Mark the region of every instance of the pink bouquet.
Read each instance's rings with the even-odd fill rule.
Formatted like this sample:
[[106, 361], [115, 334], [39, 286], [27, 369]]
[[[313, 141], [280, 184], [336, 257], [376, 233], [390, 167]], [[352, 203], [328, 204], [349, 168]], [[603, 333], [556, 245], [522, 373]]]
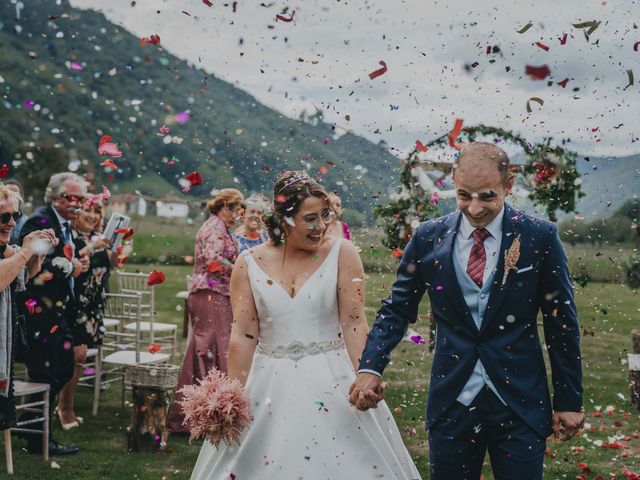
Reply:
[[188, 426], [190, 431], [190, 441], [196, 438], [204, 438], [217, 447], [223, 441], [228, 444], [238, 441], [244, 429], [252, 423], [253, 417], [250, 412], [249, 401], [239, 380], [231, 380], [222, 372], [215, 369], [210, 370], [206, 377], [199, 381], [199, 385], [186, 385], [178, 392], [183, 395], [183, 399], [178, 401], [182, 408], [185, 415], [184, 424]]

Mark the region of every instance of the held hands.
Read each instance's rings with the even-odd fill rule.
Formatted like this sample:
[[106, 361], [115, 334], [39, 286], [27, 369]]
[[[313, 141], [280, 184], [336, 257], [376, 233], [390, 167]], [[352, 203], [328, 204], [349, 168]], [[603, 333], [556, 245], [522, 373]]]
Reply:
[[102, 236], [95, 239], [91, 242], [91, 247], [92, 251], [98, 251], [106, 249], [110, 246], [110, 240], [107, 238]]
[[584, 413], [580, 412], [559, 412], [557, 411], [553, 413], [552, 420], [553, 430], [555, 438], [564, 441], [571, 439], [583, 428], [585, 417]]
[[384, 398], [384, 391], [387, 385], [380, 377], [374, 374], [366, 372], [361, 372], [357, 374], [355, 382], [351, 386], [349, 392], [349, 402], [355, 406], [358, 410], [365, 411], [371, 408], [376, 408], [378, 403]]

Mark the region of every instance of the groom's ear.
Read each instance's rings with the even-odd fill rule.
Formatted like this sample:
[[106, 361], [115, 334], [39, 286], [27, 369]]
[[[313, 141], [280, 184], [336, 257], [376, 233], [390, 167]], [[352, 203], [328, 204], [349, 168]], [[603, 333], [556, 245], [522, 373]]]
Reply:
[[505, 186], [506, 193], [505, 196], [507, 196], [511, 194], [516, 179], [516, 175], [512, 173], [509, 178]]

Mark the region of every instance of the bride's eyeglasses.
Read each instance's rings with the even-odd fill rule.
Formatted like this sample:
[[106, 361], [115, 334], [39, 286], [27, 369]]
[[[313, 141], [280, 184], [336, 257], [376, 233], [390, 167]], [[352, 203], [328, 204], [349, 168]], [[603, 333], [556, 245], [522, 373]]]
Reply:
[[327, 209], [322, 212], [319, 217], [316, 215], [308, 215], [302, 218], [308, 230], [313, 230], [318, 228], [320, 222], [324, 223], [327, 226], [331, 224], [336, 213]]

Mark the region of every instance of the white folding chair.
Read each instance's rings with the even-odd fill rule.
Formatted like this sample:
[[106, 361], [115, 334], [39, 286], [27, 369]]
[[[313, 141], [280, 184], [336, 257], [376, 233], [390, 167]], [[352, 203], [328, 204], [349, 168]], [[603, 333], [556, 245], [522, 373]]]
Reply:
[[[151, 344], [156, 343], [162, 347], [171, 348], [171, 359], [175, 356], [176, 351], [177, 335], [178, 326], [176, 324], [163, 322], [155, 322], [155, 286], [146, 285], [149, 274], [140, 272], [138, 273], [132, 273], [117, 271], [116, 275], [119, 292], [124, 294], [133, 293], [141, 293], [143, 297], [142, 309], [141, 316], [143, 320], [140, 325], [140, 331], [142, 335], [148, 337]], [[124, 326], [125, 330], [132, 331], [136, 329], [135, 323], [131, 322]]]
[[[42, 394], [42, 400], [38, 400], [24, 403], [16, 404], [16, 412], [23, 410], [26, 411], [38, 412], [40, 414], [38, 417], [23, 421], [18, 421], [15, 427], [4, 431], [6, 466], [7, 474], [13, 474], [13, 461], [11, 439], [11, 432], [30, 433], [42, 433], [43, 439], [43, 457], [44, 461], [49, 461], [49, 408], [50, 398], [49, 394], [50, 388], [49, 384], [20, 381], [16, 380], [14, 383], [14, 395], [16, 399], [22, 398], [23, 399], [29, 395]], [[42, 429], [38, 430], [30, 427], [32, 425], [42, 423]]]
[[[141, 292], [129, 294], [107, 294], [105, 311], [110, 318], [119, 318], [121, 328], [113, 333], [107, 341], [103, 340], [103, 346], [112, 350], [112, 352], [100, 359], [100, 373], [113, 374], [116, 378], [109, 378], [101, 383], [105, 384], [121, 378], [122, 383], [122, 394], [121, 398], [123, 406], [125, 397], [124, 366], [130, 365], [167, 362], [172, 355], [162, 352], [152, 353], [143, 349], [141, 342], [141, 319], [143, 307]], [[125, 328], [133, 319], [135, 327], [133, 332]], [[98, 372], [96, 367], [96, 376]]]

